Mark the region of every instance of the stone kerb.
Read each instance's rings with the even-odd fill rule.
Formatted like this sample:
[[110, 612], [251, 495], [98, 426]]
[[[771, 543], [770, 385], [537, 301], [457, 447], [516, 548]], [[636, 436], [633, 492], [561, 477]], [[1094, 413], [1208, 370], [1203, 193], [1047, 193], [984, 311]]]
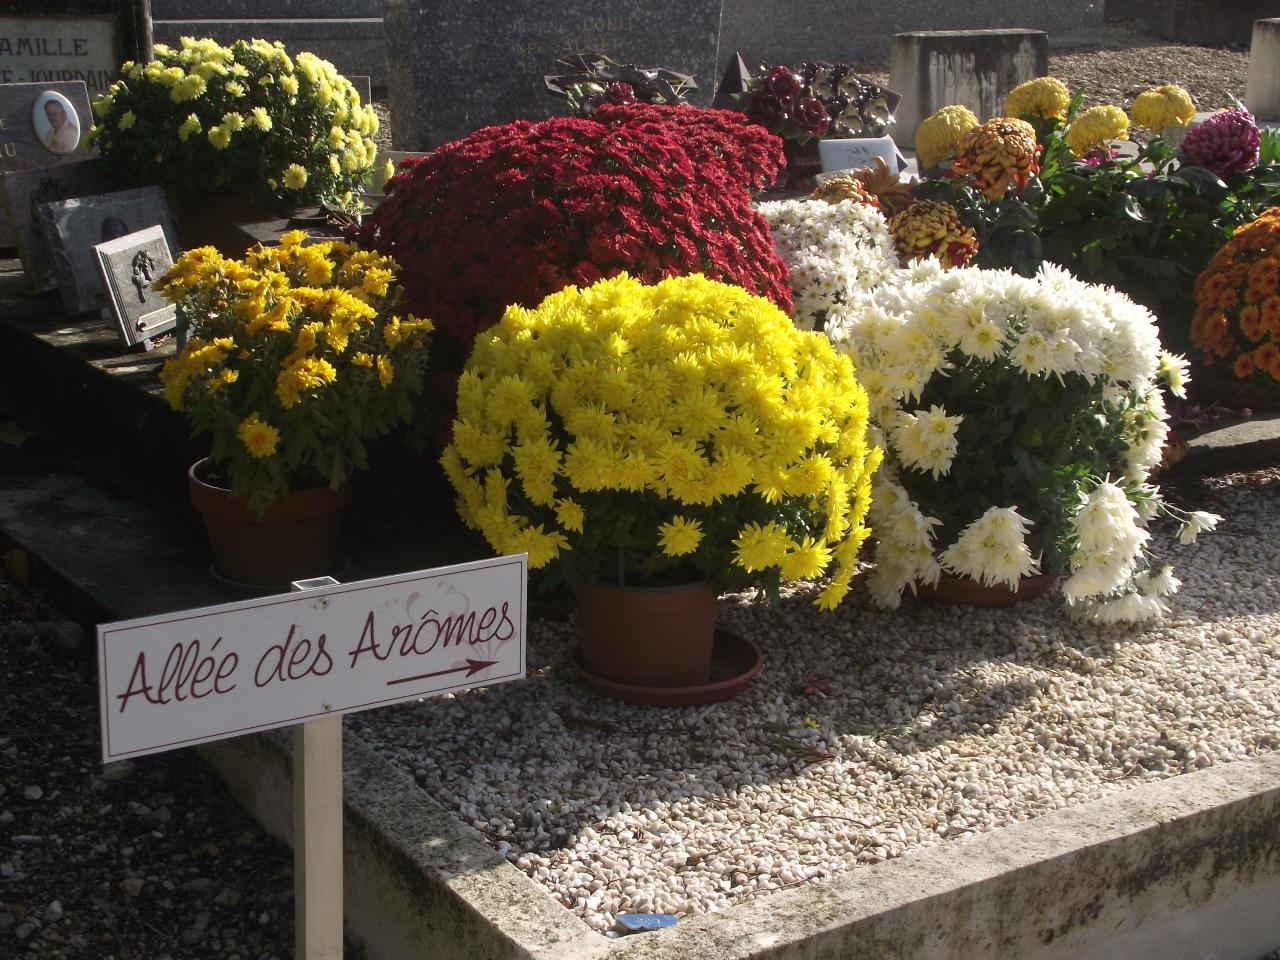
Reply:
[[895, 34], [890, 54], [890, 86], [903, 95], [897, 110], [896, 141], [906, 147], [912, 147], [919, 122], [946, 104], [964, 104], [983, 120], [1002, 114], [1004, 97], [1017, 84], [1048, 73], [1049, 34], [1041, 30], [1021, 29], [928, 31]]
[[1245, 97], [1245, 105], [1260, 119], [1280, 120], [1280, 18], [1258, 20], [1254, 22]]

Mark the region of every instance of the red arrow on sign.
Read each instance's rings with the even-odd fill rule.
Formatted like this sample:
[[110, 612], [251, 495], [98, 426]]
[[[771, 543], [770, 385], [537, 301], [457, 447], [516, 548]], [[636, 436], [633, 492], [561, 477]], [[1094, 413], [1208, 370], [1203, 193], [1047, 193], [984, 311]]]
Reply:
[[460, 672], [465, 670], [467, 678], [484, 669], [497, 663], [499, 661], [484, 661], [467, 658], [467, 666], [461, 666], [449, 669], [387, 681], [388, 686], [410, 682]]

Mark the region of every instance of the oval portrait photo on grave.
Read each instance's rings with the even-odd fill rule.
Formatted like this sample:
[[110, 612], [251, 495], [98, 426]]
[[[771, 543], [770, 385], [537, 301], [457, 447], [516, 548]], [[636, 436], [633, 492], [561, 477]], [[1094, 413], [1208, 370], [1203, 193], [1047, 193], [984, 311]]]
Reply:
[[39, 142], [50, 152], [59, 155], [65, 155], [74, 152], [80, 144], [80, 121], [73, 106], [67, 98], [58, 92], [50, 90], [42, 93], [37, 97], [33, 110], [33, 126]]

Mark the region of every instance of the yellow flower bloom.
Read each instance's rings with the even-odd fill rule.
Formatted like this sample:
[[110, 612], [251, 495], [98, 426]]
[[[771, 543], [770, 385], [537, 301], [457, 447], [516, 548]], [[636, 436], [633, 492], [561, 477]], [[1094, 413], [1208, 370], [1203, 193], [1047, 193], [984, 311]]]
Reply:
[[189, 114], [178, 128], [177, 135], [180, 141], [185, 142], [191, 134], [200, 132], [202, 128], [199, 118], [194, 114]]
[[693, 520], [677, 515], [668, 523], [664, 523], [659, 526], [659, 544], [664, 553], [669, 556], [680, 556], [692, 553], [696, 550], [703, 537], [700, 520]]
[[735, 561], [748, 572], [756, 572], [778, 564], [786, 553], [789, 541], [784, 528], [774, 521], [763, 525], [755, 523], [749, 524], [740, 531], [739, 536], [734, 542], [736, 548]]
[[127, 110], [121, 116], [118, 122], [119, 129], [124, 130], [130, 129], [137, 120], [132, 110]]
[[282, 371], [277, 379], [276, 394], [281, 404], [285, 409], [289, 409], [299, 403], [303, 393], [323, 388], [336, 380], [336, 369], [326, 360], [310, 357], [305, 357], [294, 361]]
[[215, 149], [222, 150], [226, 149], [230, 142], [231, 138], [231, 131], [226, 127], [221, 125], [217, 125], [210, 128], [207, 134], [208, 140]]
[[1159, 133], [1170, 127], [1176, 126], [1187, 127], [1195, 115], [1195, 105], [1189, 93], [1178, 84], [1165, 84], [1147, 90], [1139, 94], [1134, 102], [1132, 110], [1132, 124]]
[[582, 533], [585, 515], [581, 506], [572, 499], [565, 498], [556, 501], [556, 516], [557, 520], [563, 528], [571, 532]]
[[978, 126], [978, 118], [964, 105], [950, 105], [942, 108], [920, 123], [915, 134], [915, 146], [921, 166], [926, 169], [938, 165], [954, 152], [957, 144], [965, 133]]
[[307, 183], [308, 177], [307, 170], [299, 164], [293, 163], [288, 166], [284, 174], [283, 179], [284, 186], [288, 189], [293, 190], [299, 190]]
[[252, 457], [261, 458], [271, 455], [276, 451], [280, 432], [274, 427], [260, 419], [256, 410], [242, 421], [237, 429], [237, 435]]
[[1043, 76], [1019, 84], [1006, 96], [1005, 111], [1009, 117], [1021, 118], [1027, 116], [1040, 118], [1065, 117], [1071, 98], [1069, 90], [1060, 79], [1050, 76]]
[[1128, 140], [1129, 119], [1123, 110], [1113, 105], [1098, 105], [1080, 113], [1073, 121], [1067, 131], [1065, 139], [1075, 156], [1081, 157], [1091, 149], [1102, 146], [1110, 140]]
[[264, 107], [259, 106], [252, 109], [251, 114], [251, 118], [254, 125], [261, 131], [265, 132], [271, 130], [273, 125], [272, 119]]

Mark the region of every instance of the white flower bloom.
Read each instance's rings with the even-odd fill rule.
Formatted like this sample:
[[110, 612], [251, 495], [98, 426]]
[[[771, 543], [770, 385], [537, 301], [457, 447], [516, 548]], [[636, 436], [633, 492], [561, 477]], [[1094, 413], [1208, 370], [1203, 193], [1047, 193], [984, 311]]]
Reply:
[[1015, 590], [1021, 578], [1037, 572], [1037, 565], [1026, 544], [1024, 535], [1030, 526], [1029, 521], [1019, 515], [1015, 507], [1002, 508], [992, 507], [965, 528], [957, 540], [943, 552], [940, 558], [941, 566], [948, 571], [989, 585], [1003, 583]]
[[1165, 564], [1157, 569], [1149, 570], [1135, 581], [1141, 593], [1145, 595], [1158, 597], [1171, 595], [1177, 592], [1182, 582], [1173, 576], [1172, 566]]
[[1189, 363], [1184, 356], [1173, 354], [1164, 350], [1160, 355], [1158, 370], [1159, 376], [1168, 387], [1171, 394], [1179, 398], [1186, 398], [1186, 387], [1189, 381]]
[[1222, 518], [1214, 514], [1203, 511], [1192, 511], [1185, 520], [1178, 537], [1180, 544], [1187, 544], [1194, 543], [1199, 533], [1213, 531]]
[[1167, 606], [1156, 597], [1132, 593], [1108, 600], [1092, 602], [1073, 609], [1075, 615], [1098, 623], [1109, 624], [1128, 622], [1137, 622], [1156, 618], [1167, 612]]

